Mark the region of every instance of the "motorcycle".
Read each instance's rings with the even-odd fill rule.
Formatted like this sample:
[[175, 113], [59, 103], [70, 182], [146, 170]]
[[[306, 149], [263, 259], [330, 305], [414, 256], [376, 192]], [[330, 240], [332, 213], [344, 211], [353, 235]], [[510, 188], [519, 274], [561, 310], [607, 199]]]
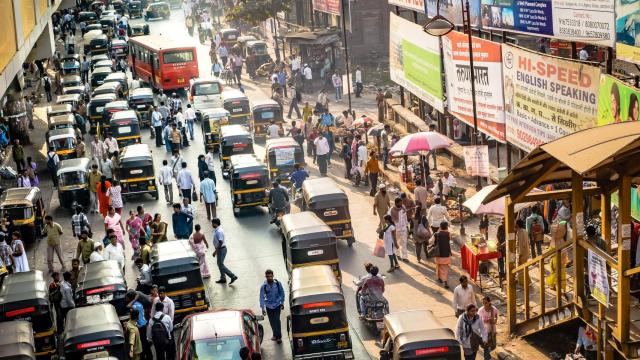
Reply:
[[[376, 334], [380, 332], [384, 327], [384, 316], [389, 313], [389, 308], [388, 301], [385, 299], [381, 300], [373, 300], [364, 302], [365, 309], [360, 313], [364, 313], [364, 316], [361, 316], [361, 320], [365, 322], [369, 326], [375, 330]], [[361, 299], [360, 289], [356, 293], [356, 300], [357, 308], [359, 312], [361, 311], [360, 306], [361, 306], [360, 297]], [[358, 286], [358, 281], [353, 280], [354, 285]]]

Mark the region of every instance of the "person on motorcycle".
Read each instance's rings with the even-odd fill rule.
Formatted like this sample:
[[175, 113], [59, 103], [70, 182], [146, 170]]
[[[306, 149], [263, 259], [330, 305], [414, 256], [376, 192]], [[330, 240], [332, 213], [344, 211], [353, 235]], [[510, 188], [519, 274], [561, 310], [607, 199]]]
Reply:
[[281, 186], [279, 179], [273, 182], [273, 187], [269, 193], [269, 205], [272, 212], [272, 216], [271, 223], [275, 222], [277, 218], [277, 214], [278, 210], [288, 214], [289, 202], [289, 197], [286, 189]]
[[294, 197], [295, 199], [295, 195], [302, 187], [303, 183], [309, 176], [308, 171], [304, 169], [304, 164], [294, 164], [295, 170], [290, 176], [290, 180], [293, 185]]
[[379, 270], [377, 266], [372, 266], [369, 271], [371, 276], [363, 282], [360, 291], [360, 296], [359, 300], [360, 304], [360, 317], [364, 318], [367, 313], [367, 304], [372, 303], [377, 301], [386, 302], [386, 300], [383, 295], [385, 287], [384, 281], [382, 277], [378, 276]]

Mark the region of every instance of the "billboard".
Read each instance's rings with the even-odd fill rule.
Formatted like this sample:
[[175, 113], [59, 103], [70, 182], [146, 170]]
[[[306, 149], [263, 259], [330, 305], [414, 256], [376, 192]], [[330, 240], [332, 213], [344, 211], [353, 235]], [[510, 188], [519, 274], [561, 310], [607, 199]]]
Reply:
[[439, 111], [444, 112], [440, 46], [439, 38], [429, 35], [423, 31], [421, 26], [406, 20], [390, 12], [389, 58], [390, 76], [392, 81], [405, 88], [413, 94], [431, 105]]
[[[478, 130], [502, 142], [505, 141], [504, 105], [502, 75], [502, 56], [500, 44], [474, 37], [473, 42], [474, 69], [475, 79], [475, 94], [477, 113]], [[443, 45], [446, 88], [449, 112], [470, 126], [474, 126], [473, 120], [472, 97], [470, 78], [471, 72], [468, 48], [468, 35], [458, 32], [451, 32], [443, 38]]]
[[425, 0], [388, 0], [388, 4], [390, 5], [397, 6], [407, 9], [413, 10], [421, 13], [425, 13]]
[[502, 48], [505, 120], [506, 124], [506, 140], [528, 152], [540, 145], [577, 131], [595, 126], [597, 122], [598, 94], [600, 68], [582, 63], [545, 55], [503, 43]]
[[341, 12], [340, 4], [341, 0], [313, 0], [313, 8], [314, 10], [335, 15], [340, 16]]
[[616, 19], [615, 23], [616, 39], [616, 58], [636, 63], [640, 63], [640, 0], [616, 0]]
[[[457, 25], [463, 25], [462, 10], [462, 4], [464, 0], [439, 0], [440, 8], [440, 15], [446, 18]], [[469, 0], [471, 22], [472, 27], [480, 27], [480, 0]], [[437, 0], [427, 0], [427, 12], [429, 17], [434, 17], [437, 13]]]
[[481, 20], [483, 28], [511, 31], [557, 38], [563, 40], [587, 43], [604, 46], [613, 46], [615, 35], [613, 25], [615, 17], [614, 10], [614, 0], [532, 0], [528, 1], [510, 0], [481, 0]]
[[639, 101], [640, 97], [640, 89], [634, 88], [615, 78], [609, 75], [601, 75], [600, 82], [598, 104], [598, 126], [627, 121], [638, 121], [640, 117]]

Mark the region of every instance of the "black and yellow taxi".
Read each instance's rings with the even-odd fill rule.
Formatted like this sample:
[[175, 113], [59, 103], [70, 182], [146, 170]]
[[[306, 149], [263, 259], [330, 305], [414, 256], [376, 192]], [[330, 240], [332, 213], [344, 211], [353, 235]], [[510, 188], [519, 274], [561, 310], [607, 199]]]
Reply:
[[104, 125], [103, 118], [104, 109], [106, 105], [117, 100], [117, 95], [111, 93], [107, 93], [109, 94], [104, 94], [93, 96], [89, 104], [87, 111], [89, 119], [90, 125], [90, 134], [94, 135], [98, 133], [99, 128]]
[[267, 139], [265, 146], [265, 162], [269, 170], [270, 180], [273, 181], [280, 180], [281, 185], [289, 186], [291, 183], [290, 176], [295, 170], [295, 165], [304, 163], [304, 154], [301, 146], [291, 137], [281, 137], [283, 138]]
[[253, 137], [246, 127], [239, 125], [226, 125], [221, 127], [220, 134], [220, 149], [219, 156], [222, 166], [223, 177], [227, 176], [230, 165], [230, 158], [232, 155], [249, 154], [254, 154], [253, 143]]
[[124, 147], [119, 156], [118, 167], [116, 170], [117, 176], [121, 183], [123, 197], [128, 197], [134, 195], [151, 194], [158, 201], [159, 195], [154, 170], [153, 158], [150, 150], [147, 144], [135, 144]]
[[235, 125], [243, 125], [251, 129], [253, 128], [251, 109], [249, 98], [240, 90], [227, 88], [222, 92], [223, 106], [230, 114], [230, 124]]
[[266, 192], [269, 181], [267, 168], [254, 154], [243, 154], [241, 155], [232, 155], [230, 158], [229, 178], [230, 182], [230, 194], [232, 199], [234, 216], [238, 216], [242, 208], [264, 206], [268, 206], [268, 197]]
[[271, 99], [264, 99], [262, 100], [257, 100], [252, 102], [252, 115], [254, 127], [254, 134], [256, 137], [267, 138], [267, 130], [272, 121], [273, 122], [282, 128], [284, 121], [282, 109], [278, 103]]
[[207, 150], [212, 149], [215, 151], [219, 151], [220, 147], [220, 128], [228, 124], [230, 115], [228, 111], [223, 108], [214, 108], [212, 109], [208, 109], [201, 112], [202, 118], [201, 124], [202, 128], [204, 146]]
[[109, 132], [117, 141], [119, 148], [134, 144], [140, 144], [142, 141], [139, 122], [136, 112], [133, 110], [124, 110], [112, 114], [109, 123]]
[[350, 214], [348, 198], [346, 194], [336, 183], [333, 179], [326, 177], [314, 179], [307, 179], [302, 186], [302, 209], [312, 211], [328, 225], [332, 228], [338, 239], [345, 239], [350, 247], [355, 241]]
[[31, 242], [35, 242], [36, 238], [43, 234], [44, 226], [44, 218], [46, 214], [41, 192], [38, 187], [32, 187], [28, 188], [12, 188], [8, 189], [4, 192], [0, 201], [0, 216], [10, 218], [16, 228], [21, 233], [23, 241], [27, 243]]

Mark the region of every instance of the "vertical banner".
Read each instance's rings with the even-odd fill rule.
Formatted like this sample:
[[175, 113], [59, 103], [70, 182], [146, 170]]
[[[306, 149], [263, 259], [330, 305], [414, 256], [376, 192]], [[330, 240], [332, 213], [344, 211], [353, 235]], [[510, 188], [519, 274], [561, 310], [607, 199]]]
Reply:
[[600, 68], [578, 62], [545, 55], [503, 43], [502, 49], [505, 117], [506, 127], [506, 140], [528, 152], [540, 145], [577, 131], [595, 126], [597, 122], [598, 92]]
[[468, 176], [472, 176], [489, 177], [490, 168], [489, 161], [489, 154], [488, 145], [476, 145], [474, 146], [464, 146], [464, 156], [466, 171]]
[[426, 8], [425, 5], [425, 0], [388, 0], [388, 5], [398, 6], [402, 8], [408, 9], [422, 13], [425, 13]]
[[616, 39], [616, 45], [615, 49], [617, 58], [636, 63], [640, 63], [640, 0], [616, 0], [616, 19], [615, 23]]
[[449, 112], [470, 126], [474, 126], [472, 101], [474, 96], [476, 101], [478, 130], [502, 142], [505, 142], [504, 99], [503, 95], [502, 72], [502, 56], [500, 44], [478, 38], [473, 37], [473, 47], [475, 86], [475, 95], [471, 91], [471, 70], [469, 56], [468, 35], [458, 32], [450, 32], [443, 40], [444, 61], [447, 97]]
[[603, 74], [600, 79], [599, 95], [598, 102], [598, 126], [627, 121], [636, 121], [640, 120], [640, 110], [639, 105], [640, 93], [640, 89], [630, 86], [612, 76]]
[[609, 284], [607, 274], [606, 261], [601, 257], [590, 249], [588, 249], [588, 277], [591, 296], [606, 307], [608, 307], [609, 301]]
[[[440, 10], [440, 15], [448, 19], [456, 25], [463, 25], [462, 4], [467, 0], [439, 0]], [[469, 0], [470, 14], [470, 22], [472, 27], [480, 27], [480, 0]], [[437, 6], [438, 0], [427, 0], [427, 12], [429, 17], [433, 17], [437, 15], [438, 11]]]
[[313, 0], [313, 8], [314, 10], [335, 15], [339, 16], [341, 15], [340, 0]]
[[390, 74], [391, 80], [403, 87], [441, 112], [444, 112], [440, 43], [438, 38], [425, 33], [420, 25], [412, 23], [390, 12], [389, 58]]

